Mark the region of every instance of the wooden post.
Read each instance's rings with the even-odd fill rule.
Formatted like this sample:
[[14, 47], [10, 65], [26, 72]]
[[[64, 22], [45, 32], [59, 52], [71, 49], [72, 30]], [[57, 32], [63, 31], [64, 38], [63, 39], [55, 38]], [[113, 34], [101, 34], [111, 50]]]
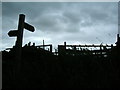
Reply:
[[64, 42], [64, 45], [66, 51], [66, 42]]
[[15, 69], [14, 76], [15, 83], [16, 85], [14, 86], [19, 87], [19, 82], [21, 78], [20, 79], [21, 75], [21, 69], [22, 65], [21, 67], [22, 63], [21, 65], [22, 61], [22, 46], [23, 34], [23, 30], [24, 28], [32, 32], [36, 31], [35, 30], [34, 27], [26, 23], [25, 22], [25, 15], [24, 14], [20, 14], [19, 16], [18, 29], [18, 30], [9, 31], [8, 34], [11, 38], [12, 37], [17, 36], [17, 39], [15, 45], [15, 65], [14, 69], [15, 67], [14, 71]]
[[100, 46], [100, 57], [102, 57], [102, 43]]
[[16, 54], [15, 52], [16, 55], [15, 60], [16, 58], [15, 63], [16, 63], [15, 70], [15, 80], [16, 86], [17, 88], [21, 86], [19, 85], [20, 83], [22, 73], [21, 72], [22, 58], [22, 45], [23, 33], [24, 25], [25, 15], [21, 14], [19, 16], [18, 29], [18, 31], [17, 38], [15, 46], [15, 50]]
[[50, 52], [52, 52], [52, 45], [50, 45]]
[[22, 45], [23, 35], [24, 23], [25, 19], [25, 15], [21, 14], [19, 16], [18, 28], [18, 32], [17, 36], [16, 45], [15, 44], [16, 48], [16, 56], [17, 70], [18, 75], [21, 67], [22, 53]]
[[45, 45], [44, 47], [45, 44], [43, 39], [43, 48], [45, 51]]

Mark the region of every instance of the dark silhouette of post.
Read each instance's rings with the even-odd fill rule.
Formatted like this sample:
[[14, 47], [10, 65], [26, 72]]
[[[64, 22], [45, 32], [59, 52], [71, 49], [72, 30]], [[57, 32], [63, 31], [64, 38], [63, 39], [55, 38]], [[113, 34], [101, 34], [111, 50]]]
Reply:
[[52, 52], [52, 45], [50, 45], [50, 52]]
[[22, 50], [21, 52], [22, 48], [22, 44], [23, 36], [23, 32], [24, 28], [30, 31], [34, 32], [35, 31], [34, 27], [30, 25], [25, 22], [25, 15], [24, 14], [20, 14], [19, 16], [18, 29], [19, 30], [12, 30], [8, 32], [8, 35], [11, 37], [17, 36], [17, 39], [15, 44], [16, 50], [16, 52], [17, 56], [16, 54], [18, 62], [20, 63], [20, 61], [19, 61], [21, 58], [21, 54]]
[[120, 47], [120, 38], [118, 33], [117, 35], [117, 39], [116, 46], [119, 47]]
[[120, 49], [120, 38], [118, 33], [117, 36], [117, 40], [116, 44], [117, 48], [117, 58], [120, 65], [120, 60], [119, 62], [120, 56], [119, 57]]
[[21, 64], [22, 56], [21, 57], [22, 51], [22, 45], [23, 35], [24, 23], [25, 19], [25, 15], [21, 14], [19, 16], [18, 29], [18, 31], [17, 38], [15, 46], [16, 46], [16, 55], [17, 53], [16, 58], [17, 56], [16, 60], [17, 58], [16, 64], [17, 62], [17, 69], [18, 75], [21, 68]]
[[24, 28], [30, 31], [34, 32], [35, 31], [34, 27], [26, 23], [25, 22], [25, 15], [24, 14], [20, 14], [19, 17], [18, 26], [18, 30], [13, 30], [8, 32], [8, 34], [10, 37], [14, 37], [17, 36], [17, 39], [15, 45], [15, 53], [16, 57], [15, 55], [16, 62], [15, 60], [16, 64], [16, 66], [15, 69], [16, 67], [15, 72], [15, 78], [17, 81], [20, 75], [21, 67], [22, 53], [22, 47], [23, 33]]
[[66, 50], [66, 42], [64, 42], [64, 46]]
[[45, 45], [44, 47], [45, 44], [43, 39], [43, 48], [45, 51]]

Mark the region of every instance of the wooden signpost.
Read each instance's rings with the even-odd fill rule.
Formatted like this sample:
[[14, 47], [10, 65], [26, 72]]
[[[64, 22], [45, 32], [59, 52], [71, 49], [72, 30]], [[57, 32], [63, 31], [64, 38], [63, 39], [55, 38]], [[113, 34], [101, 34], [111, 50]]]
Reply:
[[19, 76], [21, 69], [22, 53], [22, 46], [23, 34], [23, 30], [26, 29], [32, 32], [36, 31], [35, 30], [34, 27], [30, 25], [25, 22], [25, 15], [24, 14], [20, 14], [19, 16], [18, 29], [19, 30], [12, 30], [8, 32], [9, 37], [17, 37], [17, 39], [15, 45], [15, 55], [16, 53], [15, 57], [16, 63], [16, 67], [14, 68], [16, 68], [15, 72], [15, 76], [16, 78], [14, 79], [19, 78]]

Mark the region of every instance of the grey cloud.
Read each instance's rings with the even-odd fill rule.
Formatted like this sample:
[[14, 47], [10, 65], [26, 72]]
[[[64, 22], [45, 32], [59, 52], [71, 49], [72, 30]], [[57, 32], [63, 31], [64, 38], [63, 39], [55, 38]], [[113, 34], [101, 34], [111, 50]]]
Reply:
[[79, 9], [77, 12], [71, 11], [65, 11], [63, 15], [64, 16], [70, 21], [68, 22], [74, 23], [75, 24], [80, 22], [81, 18], [79, 13], [80, 13]]
[[[37, 42], [37, 41], [42, 39], [46, 37], [46, 39], [54, 44], [58, 44], [64, 41], [81, 42], [86, 42], [93, 43], [100, 42], [94, 38], [98, 37], [104, 40], [104, 42], [108, 42], [109, 41], [108, 38], [110, 38], [105, 36], [105, 33], [115, 34], [117, 29], [117, 10], [117, 3], [92, 3], [91, 2], [83, 3], [58, 3], [50, 2], [52, 3], [46, 2], [47, 3], [41, 2], [31, 2], [33, 3], [27, 2], [22, 3], [18, 2], [16, 2], [11, 3], [3, 3], [3, 32], [4, 44], [9, 42], [7, 42], [7, 40], [11, 40], [12, 43], [15, 39], [11, 39], [7, 36], [6, 36], [8, 31], [11, 29], [17, 29], [18, 14], [23, 13], [26, 15], [26, 22], [27, 22], [32, 25], [36, 28], [36, 31], [33, 33], [25, 32], [25, 37], [24, 42], [28, 42], [28, 40], [32, 38], [29, 37], [31, 37], [35, 38], [31, 40], [32, 42], [32, 40]], [[111, 41], [112, 40], [116, 38], [114, 35], [111, 37]], [[106, 37], [106, 40], [104, 39]], [[37, 38], [38, 36], [38, 40]]]
[[112, 23], [113, 25], [113, 20], [115, 24], [116, 23], [117, 13], [117, 3], [114, 3], [114, 6], [113, 3], [91, 3], [90, 5], [89, 3], [87, 7], [86, 5], [83, 7], [86, 7], [82, 9], [82, 12], [85, 14], [82, 16], [87, 18], [85, 19], [89, 18], [89, 20], [90, 20], [94, 23], [99, 24], [100, 23], [104, 23], [105, 24], [107, 20], [108, 23]]

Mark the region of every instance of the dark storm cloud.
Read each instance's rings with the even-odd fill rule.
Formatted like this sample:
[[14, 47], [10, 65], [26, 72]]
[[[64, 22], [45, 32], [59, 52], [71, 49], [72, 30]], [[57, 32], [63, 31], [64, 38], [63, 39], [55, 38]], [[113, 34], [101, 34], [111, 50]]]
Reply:
[[[4, 32], [3, 38], [6, 39], [2, 42], [7, 43], [7, 40], [11, 40], [12, 41], [14, 39], [10, 39], [7, 35], [7, 32], [11, 29], [17, 29], [17, 26], [18, 14], [23, 13], [26, 15], [26, 21], [34, 26], [35, 26], [36, 30], [34, 33], [29, 33], [27, 30], [25, 33], [25, 42], [28, 40], [39, 42], [39, 40], [46, 39], [49, 43], [58, 44], [64, 41], [80, 42], [99, 43], [97, 42], [101, 43], [95, 38], [98, 37], [102, 39], [101, 42], [113, 43], [115, 41], [110, 41], [116, 38], [115, 35], [117, 32], [117, 14], [118, 16], [117, 9], [117, 3], [113, 2], [109, 3], [110, 2], [90, 2], [82, 3], [84, 2], [76, 3], [64, 3], [66, 2], [61, 3], [55, 2], [57, 3], [51, 2], [45, 2], [47, 3], [41, 2], [31, 2], [33, 3], [27, 2], [22, 3], [18, 2], [9, 3], [5, 2], [7, 3], [3, 3], [3, 8], [2, 6], [3, 12], [3, 34]], [[111, 40], [108, 40], [109, 36], [107, 38], [108, 33], [112, 35], [111, 38]], [[104, 39], [105, 37], [106, 39], [106, 40]]]

